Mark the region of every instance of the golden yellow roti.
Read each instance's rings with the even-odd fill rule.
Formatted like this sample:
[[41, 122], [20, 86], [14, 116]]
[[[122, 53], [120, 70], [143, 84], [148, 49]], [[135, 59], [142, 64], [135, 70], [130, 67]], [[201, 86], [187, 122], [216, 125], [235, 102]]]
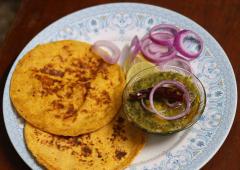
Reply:
[[18, 63], [11, 79], [10, 96], [13, 104], [18, 112], [27, 122], [44, 131], [54, 134], [68, 136], [75, 136], [93, 131], [102, 127], [110, 122], [119, 110], [121, 103], [121, 97], [125, 82], [123, 74], [119, 65], [112, 65], [108, 64], [92, 52], [89, 44], [76, 41], [68, 40], [49, 43], [43, 45], [39, 45], [25, 55]]
[[54, 135], [49, 134], [35, 128], [28, 124], [25, 125], [24, 135], [26, 143], [28, 148], [39, 163], [48, 169], [53, 170], [117, 170], [122, 169], [129, 165], [130, 163], [144, 145], [144, 136], [143, 132], [121, 117], [117, 117], [114, 121], [99, 130], [92, 133], [79, 136], [75, 137], [62, 137]]

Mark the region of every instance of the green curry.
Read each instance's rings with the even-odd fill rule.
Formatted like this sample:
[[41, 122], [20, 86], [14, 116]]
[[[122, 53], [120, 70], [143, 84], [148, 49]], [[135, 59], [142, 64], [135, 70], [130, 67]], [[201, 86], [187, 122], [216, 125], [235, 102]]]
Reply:
[[[189, 92], [191, 97], [191, 109], [189, 113], [185, 116], [181, 118], [174, 120], [166, 120], [161, 118], [156, 114], [146, 110], [142, 106], [140, 100], [131, 100], [127, 97], [124, 104], [123, 108], [128, 118], [142, 128], [148, 131], [148, 132], [165, 134], [175, 132], [183, 129], [189, 126], [196, 121], [198, 117], [200, 104], [200, 93], [198, 89], [190, 76], [186, 76], [176, 72], [166, 71], [168, 72], [163, 72], [153, 73], [142, 78], [133, 83], [131, 87], [128, 89], [128, 93], [133, 93], [145, 89], [152, 87], [158, 83], [163, 80], [175, 80], [180, 82], [184, 84]], [[178, 114], [184, 111], [186, 105], [183, 100], [182, 103], [179, 107], [171, 108], [161, 101], [154, 100], [154, 104], [157, 110], [167, 116], [173, 116]], [[149, 107], [149, 101], [147, 100], [145, 102]]]

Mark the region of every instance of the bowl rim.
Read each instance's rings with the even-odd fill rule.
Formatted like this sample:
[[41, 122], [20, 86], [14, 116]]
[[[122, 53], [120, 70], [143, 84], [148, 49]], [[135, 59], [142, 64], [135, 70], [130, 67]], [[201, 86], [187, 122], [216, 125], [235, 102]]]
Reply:
[[[198, 109], [199, 110], [200, 108], [199, 114], [188, 124], [182, 128], [175, 130], [165, 132], [157, 131], [149, 131], [149, 130], [144, 128], [137, 123], [129, 117], [127, 113], [125, 112], [124, 105], [122, 109], [122, 110], [125, 115], [127, 116], [128, 120], [132, 121], [136, 125], [145, 131], [146, 131], [149, 133], [157, 134], [162, 135], [168, 135], [176, 133], [187, 129], [194, 125], [201, 117], [204, 112], [206, 106], [207, 100], [206, 92], [205, 88], [203, 84], [200, 80], [194, 73], [190, 72], [187, 70], [180, 67], [169, 65], [166, 66], [169, 68], [171, 68], [180, 70], [187, 73], [192, 77], [196, 79], [202, 89], [202, 92], [199, 92], [201, 97], [200, 97], [201, 99], [203, 95], [203, 100], [200, 100], [200, 105]], [[125, 104], [124, 100], [126, 95], [126, 90], [129, 85], [134, 79], [138, 75], [142, 73], [147, 70], [149, 70], [155, 68], [159, 68], [160, 73], [161, 71], [161, 69], [167, 69], [163, 66], [155, 65], [141, 70], [137, 73], [132, 76], [126, 84], [124, 88], [123, 93], [122, 101], [123, 105]], [[196, 85], [196, 88], [198, 89], [200, 88]], [[194, 81], [193, 81], [195, 85], [197, 83]], [[180, 73], [181, 75], [181, 72], [177, 72]]]

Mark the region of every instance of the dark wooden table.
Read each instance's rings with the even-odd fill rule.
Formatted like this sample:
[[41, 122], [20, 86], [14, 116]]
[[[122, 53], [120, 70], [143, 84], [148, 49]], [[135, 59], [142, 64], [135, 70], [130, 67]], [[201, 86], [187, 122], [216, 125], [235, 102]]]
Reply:
[[[22, 0], [22, 3], [18, 12], [14, 23], [9, 31], [5, 40], [0, 50], [0, 96], [2, 96], [5, 81], [10, 68], [14, 60], [23, 48], [37, 33], [49, 24], [63, 16], [74, 11], [99, 4], [117, 2], [121, 1], [107, 0], [57, 0]], [[194, 20], [211, 33], [221, 45], [226, 52], [232, 64], [238, 82], [240, 81], [240, 1], [238, 0], [194, 0], [143, 0], [141, 1], [133, 1], [136, 2], [148, 3], [174, 10]], [[221, 148], [211, 161], [204, 166], [203, 170], [240, 170], [240, 108], [238, 107], [234, 123], [229, 135]], [[11, 144], [6, 132], [4, 125], [2, 114], [1, 113], [0, 120], [0, 169], [23, 170], [29, 168], [18, 155]], [[2, 104], [2, 97], [0, 97], [1, 102]], [[240, 87], [238, 83], [238, 89]]]

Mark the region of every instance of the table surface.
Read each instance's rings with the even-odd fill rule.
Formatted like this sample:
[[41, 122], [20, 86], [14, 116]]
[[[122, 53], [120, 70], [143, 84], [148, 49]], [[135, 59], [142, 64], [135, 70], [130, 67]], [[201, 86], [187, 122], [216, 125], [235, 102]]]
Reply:
[[[107, 0], [90, 0], [86, 1], [74, 0], [68, 1], [70, 0], [22, 0], [21, 5], [17, 14], [14, 22], [6, 37], [5, 41], [0, 49], [0, 96], [2, 96], [4, 87], [5, 81], [10, 68], [15, 59], [27, 43], [41, 30], [49, 24], [63, 16], [70, 13], [81, 9], [99, 4], [117, 2], [121, 1]], [[141, 1], [130, 1], [133, 2], [138, 2], [147, 3], [167, 8], [178, 12], [194, 20], [207, 30], [221, 45], [227, 54], [231, 62], [238, 82], [240, 81], [240, 44], [240, 0], [219, 0], [215, 1], [209, 0], [170, 0], [143, 0]], [[229, 135], [223, 145], [217, 153], [203, 168], [203, 170], [226, 170], [224, 169], [236, 170], [240, 170], [240, 111], [238, 107], [234, 123]], [[1, 113], [0, 120], [0, 169], [20, 170], [29, 169], [28, 167], [18, 155], [11, 144], [6, 132], [2, 115]], [[0, 100], [2, 102], [2, 98]]]

